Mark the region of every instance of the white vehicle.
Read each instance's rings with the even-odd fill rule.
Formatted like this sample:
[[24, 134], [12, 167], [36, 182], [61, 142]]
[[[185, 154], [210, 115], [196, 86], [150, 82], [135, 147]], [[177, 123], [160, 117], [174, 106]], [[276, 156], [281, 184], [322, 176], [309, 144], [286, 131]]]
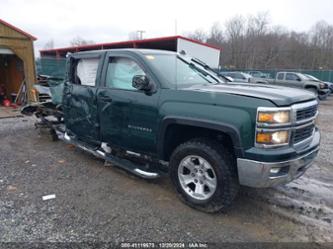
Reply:
[[220, 73], [221, 75], [231, 77], [234, 81], [239, 82], [256, 83], [268, 83], [265, 79], [253, 77], [253, 76], [247, 73], [235, 71], [231, 72], [222, 72]]

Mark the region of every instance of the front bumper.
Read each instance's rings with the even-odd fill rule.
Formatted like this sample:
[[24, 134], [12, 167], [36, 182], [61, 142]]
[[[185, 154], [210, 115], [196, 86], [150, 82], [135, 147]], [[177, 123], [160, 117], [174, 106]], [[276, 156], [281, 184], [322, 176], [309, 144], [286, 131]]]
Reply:
[[239, 182], [242, 185], [258, 188], [265, 188], [278, 185], [287, 183], [303, 175], [305, 171], [309, 168], [317, 155], [319, 150], [320, 136], [319, 131], [316, 131], [313, 138], [312, 142], [309, 146], [311, 149], [307, 151], [307, 153], [301, 155], [295, 158], [284, 161], [276, 162], [265, 162], [246, 159], [242, 158], [238, 158], [237, 163]]
[[322, 89], [318, 91], [318, 95], [319, 99], [323, 100], [327, 98], [327, 97], [330, 93], [330, 90], [328, 89]]
[[330, 93], [328, 94], [332, 94], [333, 92], [333, 86], [329, 88]]

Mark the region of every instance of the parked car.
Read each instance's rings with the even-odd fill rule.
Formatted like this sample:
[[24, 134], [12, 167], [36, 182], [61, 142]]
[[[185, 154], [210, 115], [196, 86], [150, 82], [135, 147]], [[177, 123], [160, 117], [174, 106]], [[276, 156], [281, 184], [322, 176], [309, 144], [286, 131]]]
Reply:
[[286, 87], [299, 88], [305, 89], [312, 92], [317, 97], [322, 100], [326, 98], [329, 94], [330, 92], [326, 83], [322, 82], [318, 82], [310, 79], [306, 76], [301, 73], [293, 72], [278, 72], [275, 79], [268, 79], [269, 83], [284, 86]]
[[220, 73], [221, 75], [231, 77], [234, 81], [238, 82], [255, 83], [268, 83], [267, 81], [261, 78], [257, 78], [247, 73], [241, 72], [234, 71], [236, 72], [222, 72]]
[[249, 71], [248, 73], [254, 77], [256, 78], [260, 78], [267, 79], [271, 77], [269, 73], [264, 73], [260, 71]]
[[333, 91], [333, 83], [331, 82], [329, 82], [323, 81], [313, 76], [308, 74], [303, 74], [311, 80], [318, 82], [323, 82], [328, 85], [328, 87], [330, 91], [331, 94]]
[[49, 87], [53, 85], [58, 85], [58, 83], [63, 81], [63, 78], [55, 77], [47, 75], [40, 75], [40, 73], [37, 77], [37, 83], [34, 84], [33, 92], [35, 93], [37, 101], [42, 102], [49, 101], [51, 98], [51, 93], [50, 91], [54, 89]]
[[[287, 183], [301, 176], [310, 166], [319, 151], [320, 134], [315, 124], [318, 103], [314, 95], [301, 89], [296, 89], [292, 92], [286, 88], [277, 86], [226, 83], [196, 60], [173, 52], [157, 50], [131, 49], [115, 49], [74, 53], [68, 56], [67, 77], [62, 88], [57, 86], [57, 96], [62, 94], [62, 101], [57, 97], [51, 102], [39, 103], [25, 107], [21, 113], [28, 115], [36, 114], [41, 120], [36, 126], [51, 130], [51, 134], [86, 151], [136, 175], [148, 179], [157, 178], [168, 173], [175, 188], [182, 200], [192, 207], [208, 212], [215, 212], [229, 207], [237, 193], [239, 185], [264, 188]], [[50, 91], [53, 97], [56, 91]]]

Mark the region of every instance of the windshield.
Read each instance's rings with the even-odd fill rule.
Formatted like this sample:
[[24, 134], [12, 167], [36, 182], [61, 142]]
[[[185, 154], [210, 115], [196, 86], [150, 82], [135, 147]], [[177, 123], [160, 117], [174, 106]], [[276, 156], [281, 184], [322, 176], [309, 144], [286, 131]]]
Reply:
[[247, 78], [253, 78], [253, 76], [247, 73], [241, 73]]
[[146, 55], [145, 57], [154, 68], [159, 72], [160, 76], [164, 78], [170, 85], [183, 85], [206, 84], [215, 84], [222, 83], [218, 78], [197, 64], [190, 61], [188, 61], [184, 58], [176, 54], [156, 54], [152, 55]]
[[311, 80], [316, 81], [321, 81], [319, 79], [311, 75], [305, 74], [306, 77]]
[[[306, 75], [299, 73], [295, 74], [297, 77], [303, 80], [309, 80], [309, 79]], [[288, 73], [287, 74], [288, 76]]]
[[257, 78], [261, 77], [261, 73], [260, 72], [252, 71], [248, 73], [254, 77], [259, 77]]

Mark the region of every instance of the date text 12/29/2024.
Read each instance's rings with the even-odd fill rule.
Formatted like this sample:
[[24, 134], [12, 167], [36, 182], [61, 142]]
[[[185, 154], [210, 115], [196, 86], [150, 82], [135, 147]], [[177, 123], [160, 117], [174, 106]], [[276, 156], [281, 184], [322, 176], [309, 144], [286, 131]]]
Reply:
[[208, 248], [208, 244], [207, 243], [197, 242], [186, 242], [188, 243], [180, 242], [122, 242], [120, 245], [121, 248]]

